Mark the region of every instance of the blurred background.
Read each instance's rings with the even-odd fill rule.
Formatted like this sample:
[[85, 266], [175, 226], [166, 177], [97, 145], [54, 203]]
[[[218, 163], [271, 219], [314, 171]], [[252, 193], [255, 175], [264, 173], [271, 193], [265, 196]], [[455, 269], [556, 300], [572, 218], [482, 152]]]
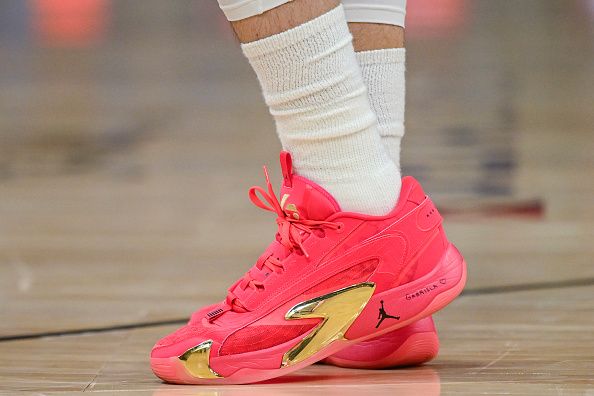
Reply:
[[[257, 82], [215, 0], [0, 0], [0, 331], [0, 337], [184, 320], [197, 307], [223, 298], [227, 287], [251, 266], [275, 230], [273, 216], [250, 205], [246, 189], [263, 181], [261, 164], [269, 164], [277, 181], [279, 144]], [[519, 288], [593, 283], [594, 246], [594, 0], [410, 0], [407, 17], [407, 130], [403, 151], [404, 172], [418, 178], [445, 213], [447, 230], [469, 262], [468, 294]]]
[[[215, 1], [179, 0], [167, 2], [155, 0], [0, 0], [0, 210], [1, 316], [23, 315], [18, 322], [1, 321], [0, 334], [5, 334], [179, 316], [217, 295], [252, 264], [273, 230], [273, 218], [250, 204], [246, 192], [251, 185], [262, 183], [261, 165], [266, 163], [276, 171], [280, 146], [256, 80]], [[594, 147], [594, 1], [523, 1], [411, 0], [407, 16], [407, 132], [403, 152], [404, 172], [419, 178], [445, 212], [453, 237], [472, 262], [470, 286], [498, 285], [519, 282], [517, 272], [535, 282], [593, 273], [591, 247], [592, 228], [575, 226], [585, 220], [592, 226]], [[205, 291], [202, 278], [207, 276], [210, 284]], [[180, 281], [197, 274], [196, 282]]]

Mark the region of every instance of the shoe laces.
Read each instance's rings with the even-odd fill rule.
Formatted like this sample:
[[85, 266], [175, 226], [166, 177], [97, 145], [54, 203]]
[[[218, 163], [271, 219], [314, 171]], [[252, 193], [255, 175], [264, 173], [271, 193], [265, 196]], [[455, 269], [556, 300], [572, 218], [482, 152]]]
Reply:
[[[300, 252], [309, 260], [309, 254], [303, 244], [306, 238], [316, 230], [325, 228], [337, 230], [341, 227], [341, 223], [306, 219], [301, 216], [294, 216], [290, 213], [285, 213], [275, 193], [269, 178], [268, 170], [264, 166], [264, 172], [267, 186], [267, 190], [259, 186], [250, 187], [249, 196], [252, 203], [263, 209], [277, 214], [276, 222], [278, 226], [278, 231], [275, 239], [286, 248], [286, 256], [294, 252]], [[225, 302], [226, 308], [237, 312], [246, 312], [247, 309], [233, 292], [237, 286], [245, 290], [249, 288], [256, 290], [265, 290], [265, 282], [256, 280], [252, 275], [254, 268], [260, 271], [267, 270], [278, 274], [284, 272], [284, 266], [281, 258], [270, 252], [266, 252], [257, 260], [256, 265], [229, 289]]]

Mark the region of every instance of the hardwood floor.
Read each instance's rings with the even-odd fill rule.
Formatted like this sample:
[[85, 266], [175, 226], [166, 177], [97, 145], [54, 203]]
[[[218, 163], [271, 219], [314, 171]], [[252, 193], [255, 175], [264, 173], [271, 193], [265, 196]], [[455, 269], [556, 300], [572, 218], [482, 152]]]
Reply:
[[147, 354], [156, 339], [176, 326], [152, 326], [147, 328], [30, 340], [11, 341], [0, 344], [0, 377], [3, 388], [9, 393], [17, 390], [34, 394], [50, 394], [80, 391], [134, 394], [172, 395], [299, 394], [307, 392], [322, 392], [332, 394], [383, 394], [394, 392], [404, 395], [474, 394], [590, 394], [592, 387], [594, 344], [592, 305], [591, 300], [594, 286], [481, 295], [463, 296], [435, 317], [442, 341], [441, 352], [437, 359], [425, 366], [390, 370], [362, 370], [337, 368], [332, 366], [315, 365], [288, 376], [255, 385], [214, 387], [165, 385], [159, 382], [153, 375], [147, 363]]
[[71, 17], [95, 27], [88, 31], [49, 22], [68, 10], [66, 2], [28, 2], [0, 1], [0, 310], [0, 394], [72, 394], [84, 392], [167, 395], [300, 394], [321, 391], [330, 394], [529, 394], [594, 395], [594, 143], [594, 58], [591, 2], [583, 0], [441, 1], [410, 1], [407, 34], [407, 133], [402, 154], [405, 172], [419, 178], [446, 215], [446, 229], [469, 262], [468, 292], [436, 316], [442, 344], [438, 359], [422, 367], [382, 371], [351, 370], [315, 365], [288, 377], [253, 386], [183, 387], [162, 384], [150, 371], [147, 358], [151, 345], [200, 306], [223, 298], [226, 288], [252, 264], [273, 233], [273, 216], [250, 205], [246, 192], [251, 185], [262, 184], [261, 163], [275, 168], [279, 144], [253, 74], [213, 2], [191, 1], [90, 1], [89, 9]]

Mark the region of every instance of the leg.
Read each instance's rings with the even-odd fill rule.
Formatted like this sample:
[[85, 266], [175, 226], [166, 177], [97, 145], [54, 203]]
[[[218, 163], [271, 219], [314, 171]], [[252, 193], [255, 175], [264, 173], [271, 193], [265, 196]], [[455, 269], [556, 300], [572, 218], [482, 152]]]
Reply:
[[[448, 241], [441, 226], [441, 217], [419, 184], [412, 178], [405, 178], [401, 204], [394, 208], [401, 185], [399, 171], [384, 149], [354, 50], [343, 8], [330, 1], [298, 0], [278, 6], [278, 0], [221, 0], [230, 12], [253, 5], [259, 12], [243, 16], [244, 22], [233, 22], [244, 52], [257, 75], [283, 146], [293, 154], [294, 168], [289, 153], [281, 152], [282, 183], [279, 200], [266, 173], [266, 188], [252, 187], [249, 195], [254, 205], [275, 213], [278, 228], [274, 239], [251, 269], [229, 289], [225, 300], [195, 312], [186, 326], [157, 342], [151, 353], [151, 367], [160, 378], [177, 383], [213, 384], [258, 382], [287, 374], [320, 360], [366, 338], [420, 319], [442, 308], [460, 292], [465, 282], [465, 266], [462, 256]], [[436, 301], [418, 301], [407, 305], [407, 295], [413, 292], [418, 284], [428, 284], [444, 277], [453, 280], [430, 296]], [[378, 300], [390, 302], [390, 306], [407, 306], [400, 313], [402, 322], [385, 321], [386, 314], [382, 307], [380, 321], [374, 329]], [[415, 270], [404, 285], [400, 276], [414, 266]], [[327, 318], [321, 322], [302, 321], [311, 318]], [[381, 269], [393, 265], [393, 272]], [[386, 359], [371, 364], [382, 365]]]
[[[294, 0], [270, 9], [261, 1], [256, 9], [262, 13], [241, 15], [242, 19], [232, 21], [233, 28], [242, 43], [242, 48], [261, 84], [265, 100], [275, 120], [278, 134], [284, 148], [292, 154], [296, 172], [322, 186], [337, 200], [342, 210], [382, 216], [393, 209], [398, 198], [400, 187], [400, 174], [383, 147], [377, 128], [376, 118], [370, 106], [343, 10], [337, 0]], [[219, 0], [225, 11], [231, 0]]]
[[354, 48], [357, 53], [385, 49], [389, 49], [404, 48], [404, 28], [400, 26], [396, 26], [387, 24], [383, 24], [359, 22], [349, 22], [349, 29], [353, 36], [353, 40]]
[[[404, 62], [405, 58], [404, 39], [405, 0], [343, 0], [350, 28], [354, 38], [354, 45], [368, 91], [370, 102], [378, 118], [379, 129], [383, 143], [394, 162], [398, 165], [400, 161], [400, 142], [404, 132], [405, 73]], [[432, 359], [437, 355], [439, 348], [439, 341], [432, 318], [428, 317], [417, 322], [346, 349], [326, 359], [327, 363], [345, 367], [360, 368], [382, 368], [423, 363]], [[390, 315], [385, 312], [382, 301], [377, 329], [386, 318], [400, 320], [400, 315]]]
[[394, 163], [400, 168], [400, 150], [401, 140], [404, 135], [405, 81], [404, 25], [406, 4], [406, 0], [343, 0], [350, 29], [354, 38], [354, 45], [368, 91], [369, 98], [373, 109], [378, 119], [378, 129], [385, 147]]
[[291, 29], [296, 27], [326, 13], [339, 5], [339, 0], [302, 0], [300, 1], [291, 1], [283, 5], [270, 10], [262, 14], [231, 22], [231, 24], [239, 39], [243, 43], [253, 42]]
[[343, 0], [349, 26], [353, 36], [355, 51], [359, 52], [393, 48], [404, 48], [404, 32], [406, 8], [406, 0]]
[[377, 328], [381, 325], [385, 318], [386, 317], [382, 317], [376, 325], [375, 328]]

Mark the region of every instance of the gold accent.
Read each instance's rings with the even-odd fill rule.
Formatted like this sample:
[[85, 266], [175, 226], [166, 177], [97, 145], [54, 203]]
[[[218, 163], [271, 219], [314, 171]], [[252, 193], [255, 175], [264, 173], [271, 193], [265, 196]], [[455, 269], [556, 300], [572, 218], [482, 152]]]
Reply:
[[281, 203], [280, 201], [281, 208], [284, 208], [284, 206], [286, 202], [287, 199], [289, 198], [290, 194], [283, 194], [282, 198], [281, 199]]
[[280, 205], [284, 212], [292, 212], [291, 214], [293, 218], [298, 219], [299, 219], [299, 215], [298, 210], [295, 204], [294, 203], [290, 203], [285, 206], [286, 202], [290, 196], [290, 194], [283, 194], [283, 195], [281, 199]]
[[375, 291], [375, 284], [371, 282], [365, 282], [344, 288], [322, 296], [297, 304], [286, 313], [285, 319], [289, 320], [311, 318], [323, 318], [320, 324], [307, 336], [301, 342], [284, 354], [281, 366], [289, 366], [300, 362], [310, 357], [336, 340], [343, 340], [345, 333], [361, 312]]
[[221, 378], [223, 377], [210, 368], [209, 360], [211, 347], [213, 342], [212, 340], [207, 340], [188, 350], [182, 355], [179, 358], [182, 362], [188, 373], [197, 378], [208, 379]]
[[295, 204], [290, 203], [289, 205], [288, 203], [284, 209], [285, 212], [291, 212], [294, 219], [299, 219], [298, 209], [297, 208]]

